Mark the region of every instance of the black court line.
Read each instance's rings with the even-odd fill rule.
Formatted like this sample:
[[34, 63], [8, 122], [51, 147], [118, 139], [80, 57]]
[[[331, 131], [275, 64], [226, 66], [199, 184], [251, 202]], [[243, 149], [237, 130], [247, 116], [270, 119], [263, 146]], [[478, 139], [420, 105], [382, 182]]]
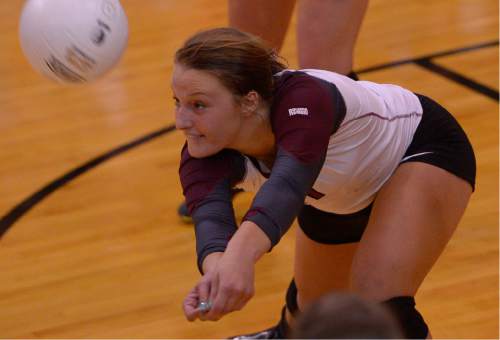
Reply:
[[[18, 204], [0, 219], [0, 240], [12, 225], [31, 209], [42, 200], [58, 189], [82, 174], [92, 169], [102, 163], [129, 150], [175, 130], [175, 126], [171, 125], [148, 134], [131, 142], [114, 149], [109, 152], [95, 158], [56, 179]], [[453, 80], [475, 89], [484, 85], [476, 83], [467, 78], [432, 63], [430, 59], [459, 53], [498, 45], [500, 41], [496, 40], [461, 48], [445, 51], [429, 55], [411, 59], [407, 59], [389, 63], [378, 65], [355, 71], [359, 74], [367, 73], [411, 63], [415, 63], [422, 66], [444, 75]], [[484, 91], [492, 96], [491, 89], [485, 88]], [[498, 100], [498, 90], [496, 93], [496, 100]]]
[[434, 63], [428, 59], [420, 59], [415, 61], [416, 64], [424, 68], [436, 73], [473, 90], [497, 101], [499, 101], [499, 92], [496, 90], [484, 85], [477, 82], [471, 79], [449, 69]]
[[95, 158], [63, 175], [50, 183], [21, 202], [0, 219], [0, 238], [4, 235], [7, 230], [20, 218], [34, 206], [58, 189], [82, 174], [94, 168], [102, 163], [127, 151], [168, 133], [175, 130], [175, 126], [171, 125], [148, 134], [133, 141], [123, 145]]
[[444, 51], [409, 59], [405, 59], [393, 62], [376, 65], [355, 71], [359, 74], [372, 72], [394, 67], [403, 65], [413, 63], [417, 60], [422, 59], [430, 59], [447, 56], [483, 48], [491, 47], [499, 45], [499, 41], [497, 40], [487, 42], [460, 48]]
[[483, 48], [498, 46], [500, 41], [496, 40], [488, 42], [474, 45], [436, 53], [424, 56], [418, 58], [406, 59], [394, 62], [377, 65], [356, 71], [359, 74], [372, 72], [407, 64], [415, 64], [455, 82], [467, 87], [472, 90], [499, 102], [499, 91], [477, 82], [456, 72], [442, 66], [435, 64], [431, 59], [447, 56]]

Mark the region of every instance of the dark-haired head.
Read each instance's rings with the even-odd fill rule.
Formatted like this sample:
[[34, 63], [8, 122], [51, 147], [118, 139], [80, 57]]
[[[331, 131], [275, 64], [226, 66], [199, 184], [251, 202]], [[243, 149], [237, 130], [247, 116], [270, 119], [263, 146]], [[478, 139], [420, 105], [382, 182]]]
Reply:
[[268, 101], [272, 98], [273, 84], [273, 74], [277, 73], [286, 68], [275, 51], [266, 45], [260, 38], [233, 28], [216, 28], [197, 33], [188, 39], [175, 55], [175, 62], [189, 68], [206, 71], [214, 75], [235, 95], [243, 96], [254, 89], [264, 100]]
[[397, 339], [404, 337], [401, 329], [395, 318], [386, 308], [381, 305], [371, 301], [367, 301], [358, 296], [347, 293], [332, 293], [324, 296], [308, 307], [298, 319], [293, 330], [292, 338], [307, 339]]
[[210, 156], [226, 148], [230, 148], [257, 157], [268, 157], [274, 150], [274, 142], [269, 115], [274, 90], [273, 75], [285, 68], [274, 51], [266, 46], [259, 38], [231, 28], [219, 28], [198, 33], [188, 39], [176, 53], [172, 81], [172, 88], [176, 105], [176, 127], [185, 134], [189, 153], [197, 158]]

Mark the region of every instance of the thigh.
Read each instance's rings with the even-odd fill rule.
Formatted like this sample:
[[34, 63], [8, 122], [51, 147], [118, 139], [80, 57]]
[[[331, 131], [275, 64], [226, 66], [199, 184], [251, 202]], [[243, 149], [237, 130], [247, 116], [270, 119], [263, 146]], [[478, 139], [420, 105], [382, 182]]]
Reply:
[[370, 299], [383, 300], [394, 296], [415, 295], [421, 283], [443, 250], [456, 228], [469, 200], [472, 190], [471, 185], [464, 180], [442, 169], [429, 164], [417, 162], [401, 164], [391, 178], [377, 195], [367, 228], [364, 233], [353, 261], [351, 282], [353, 290]]
[[298, 301], [299, 307], [302, 311], [309, 304], [321, 296], [331, 291], [348, 291], [350, 286], [349, 282], [352, 260], [357, 247], [358, 243], [335, 244], [325, 244], [319, 243], [308, 238], [300, 228], [297, 228], [296, 235], [296, 245], [294, 271], [294, 276], [298, 291]]
[[320, 68], [346, 74], [352, 71], [352, 62], [354, 46], [369, 0], [301, 0], [298, 5], [297, 32], [299, 64], [301, 68]]
[[282, 46], [288, 27], [294, 7], [296, 1], [286, 0], [228, 0], [228, 7], [229, 25], [236, 28], [256, 35], [268, 42], [273, 47], [280, 51]]
[[368, 222], [372, 207], [371, 205], [360, 211], [351, 214], [341, 215], [322, 211], [306, 205], [299, 214], [298, 219], [300, 228], [297, 228], [295, 263], [295, 279], [298, 289], [298, 301], [301, 308], [326, 293], [334, 290], [341, 291], [348, 290], [351, 264], [358, 243]]

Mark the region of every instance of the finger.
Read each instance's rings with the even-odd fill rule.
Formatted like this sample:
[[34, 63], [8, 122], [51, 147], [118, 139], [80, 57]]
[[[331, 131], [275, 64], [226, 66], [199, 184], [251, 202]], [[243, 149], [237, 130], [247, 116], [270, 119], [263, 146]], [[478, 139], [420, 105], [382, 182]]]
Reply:
[[225, 313], [227, 303], [234, 293], [231, 289], [220, 287], [219, 286], [217, 294], [212, 302], [212, 307], [209, 313], [205, 317], [210, 320], [219, 320]]
[[236, 310], [236, 308], [245, 297], [243, 295], [239, 294], [233, 294], [229, 295], [225, 304], [222, 312], [224, 315]]
[[197, 290], [199, 295], [199, 302], [205, 302], [209, 301], [210, 292], [211, 292], [213, 284], [212, 281], [212, 276], [210, 275], [206, 275], [202, 279], [197, 286]]
[[224, 314], [227, 314], [231, 312], [241, 310], [247, 303], [251, 298], [253, 295], [253, 291], [248, 290], [248, 291], [241, 290], [238, 294], [230, 296], [225, 306]]
[[201, 289], [205, 289], [206, 295], [207, 297], [203, 299], [200, 298], [200, 302], [204, 302], [208, 304], [209, 308], [203, 311], [200, 310], [199, 319], [203, 321], [208, 321], [206, 320], [215, 321], [221, 317], [216, 317], [217, 313], [212, 313], [213, 307], [213, 302], [216, 296], [218, 289], [218, 276], [215, 275], [211, 277], [208, 277], [204, 285], [207, 286], [208, 284], [208, 289], [203, 288]]
[[198, 304], [198, 294], [196, 290], [196, 288], [194, 288], [188, 295], [184, 300], [183, 305], [183, 307], [184, 313], [188, 321], [194, 321], [197, 317], [199, 313], [198, 308], [197, 310]]
[[216, 321], [220, 319], [222, 315], [223, 314], [221, 314], [224, 308], [224, 304], [221, 305], [220, 301], [216, 306], [214, 302], [211, 303], [211, 308], [207, 312], [202, 314], [201, 317], [204, 320]]
[[208, 301], [212, 302], [212, 307], [219, 290], [220, 281], [218, 275], [213, 275], [215, 276], [211, 277], [211, 282], [209, 295], [207, 298]]
[[242, 309], [244, 309], [243, 308], [253, 296], [253, 293], [247, 293], [243, 298], [236, 302], [234, 306], [234, 310], [232, 311], [238, 311]]
[[206, 317], [212, 308], [212, 301], [211, 297], [217, 290], [217, 283], [216, 276], [209, 274], [207, 274], [203, 279], [198, 286], [198, 292], [200, 293], [199, 298], [198, 309], [199, 313], [198, 318], [203, 321], [210, 320], [212, 319]]
[[190, 306], [188, 306], [184, 305], [184, 313], [188, 321], [192, 321], [197, 320], [195, 319], [199, 317], [199, 312], [197, 309]]
[[213, 307], [207, 312], [201, 315], [200, 314], [200, 319], [203, 318], [203, 320], [216, 321], [217, 321], [222, 318], [222, 317], [224, 314], [223, 310], [224, 312], [225, 307], [224, 305], [216, 307], [215, 308]]

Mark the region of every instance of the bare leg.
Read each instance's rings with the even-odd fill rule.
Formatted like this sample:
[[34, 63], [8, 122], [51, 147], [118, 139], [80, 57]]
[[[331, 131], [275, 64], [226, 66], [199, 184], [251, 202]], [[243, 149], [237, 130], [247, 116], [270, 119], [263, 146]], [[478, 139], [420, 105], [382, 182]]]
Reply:
[[354, 259], [352, 271], [352, 286], [354, 290], [367, 298], [375, 300], [384, 300], [391, 297], [405, 295], [413, 296], [450, 239], [464, 212], [472, 192], [471, 186], [465, 181], [442, 169], [423, 163], [412, 162], [401, 165], [379, 193], [375, 202], [367, 229], [364, 234]]
[[301, 68], [316, 68], [330, 70], [338, 73], [347, 74], [353, 70], [353, 53], [355, 44], [362, 21], [367, 8], [368, 0], [299, 0], [297, 32], [299, 64]]
[[[333, 290], [345, 291], [350, 289], [350, 282], [349, 282], [352, 260], [357, 247], [358, 243], [353, 243], [337, 245], [331, 245], [318, 243], [310, 239], [304, 234], [300, 228], [297, 228], [296, 239], [296, 247], [294, 271], [296, 284], [299, 292], [298, 299], [299, 305], [305, 305], [319, 298], [320, 296]], [[319, 271], [318, 260], [325, 264]]]
[[[319, 243], [310, 239], [304, 234], [300, 228], [297, 228], [294, 272], [294, 276], [298, 291], [297, 301], [300, 309], [302, 310], [323, 295], [332, 291], [346, 291], [350, 289], [350, 282], [349, 282], [352, 260], [357, 248], [358, 243], [353, 243], [337, 245], [328, 245]], [[291, 325], [293, 322], [293, 317], [287, 313], [287, 320]]]
[[295, 3], [295, 0], [228, 0], [229, 24], [230, 26], [255, 35], [270, 43], [276, 50], [280, 50], [282, 46], [288, 27]]
[[442, 252], [456, 228], [465, 210], [472, 191], [471, 186], [465, 181], [439, 168], [424, 163], [412, 162], [401, 165], [379, 193], [376, 199], [368, 225], [353, 261], [352, 272], [352, 290], [370, 300], [381, 301], [400, 296], [414, 296], [426, 276]]
[[[369, 223], [361, 241], [357, 244], [335, 245], [331, 246], [319, 244], [309, 239], [299, 229], [297, 233], [295, 267], [295, 279], [299, 292], [298, 298], [299, 308], [302, 309], [328, 291], [339, 290], [350, 290], [374, 301], [380, 301], [399, 296], [414, 296], [423, 280], [442, 252], [457, 226], [469, 200], [472, 190], [467, 182], [439, 168], [424, 163], [412, 162], [400, 166], [378, 194], [373, 208]], [[293, 324], [293, 318], [287, 313], [287, 321]]]

